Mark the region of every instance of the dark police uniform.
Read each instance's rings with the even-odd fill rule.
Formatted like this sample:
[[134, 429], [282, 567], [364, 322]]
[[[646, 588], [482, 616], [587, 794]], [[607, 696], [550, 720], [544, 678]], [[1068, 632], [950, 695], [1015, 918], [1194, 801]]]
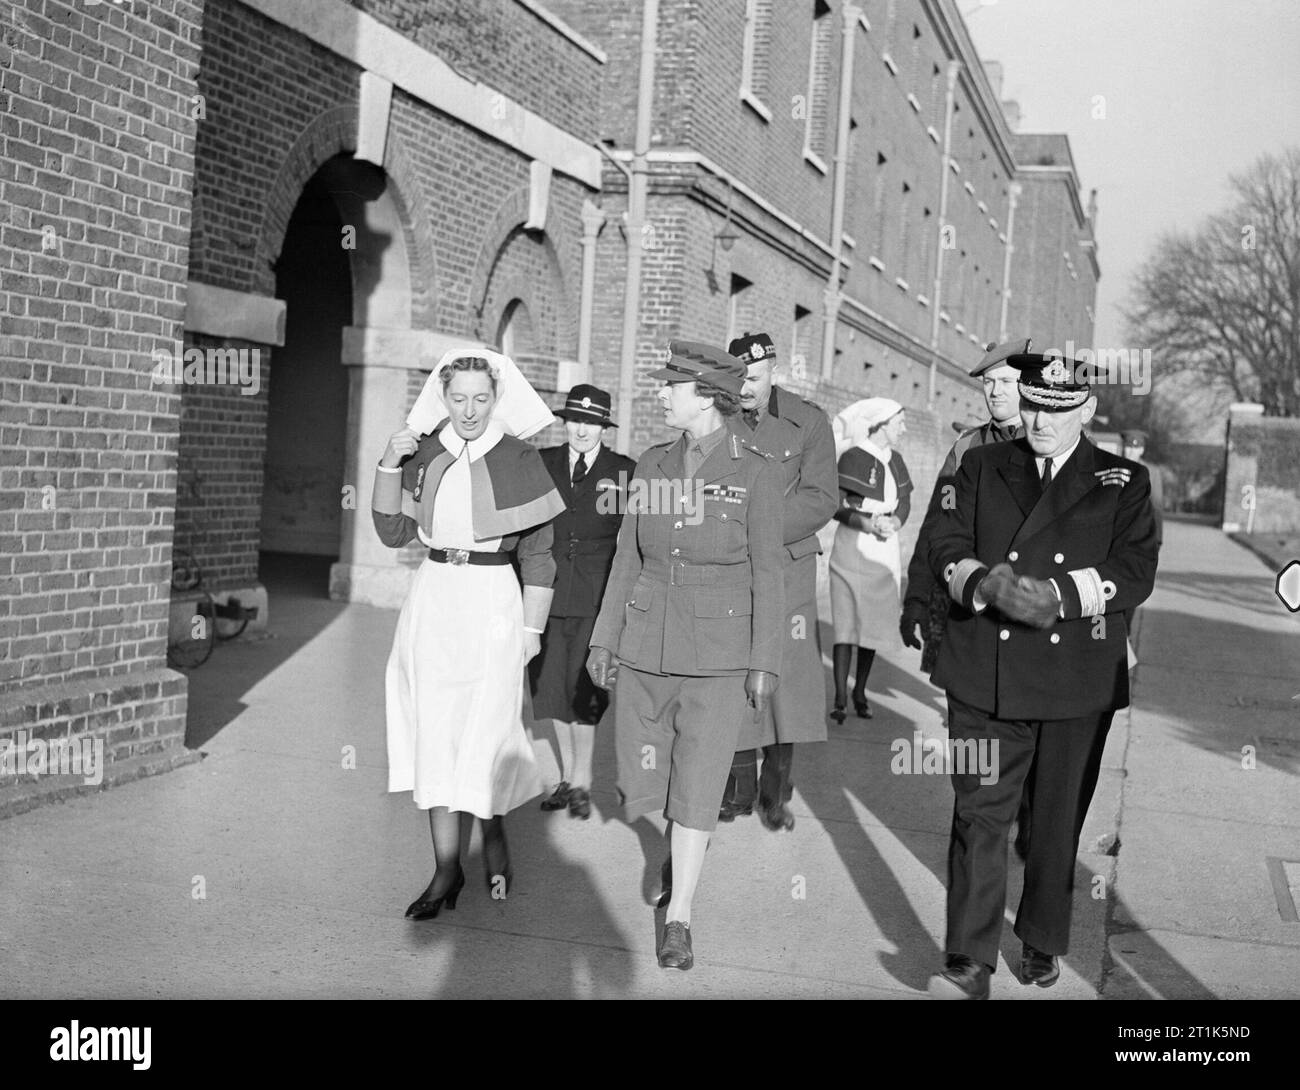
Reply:
[[[1030, 765], [1036, 761], [1025, 883], [1014, 931], [1022, 941], [1049, 956], [1068, 950], [1074, 868], [1079, 835], [1096, 782], [1105, 739], [1115, 710], [1129, 704], [1124, 613], [1150, 595], [1156, 570], [1156, 533], [1146, 469], [1097, 448], [1080, 434], [1076, 448], [1044, 491], [1033, 451], [1025, 439], [971, 449], [963, 457], [956, 478], [955, 506], [940, 512], [929, 546], [930, 569], [946, 586], [953, 603], [933, 680], [948, 692], [951, 741], [999, 744], [997, 783], [981, 784], [978, 772], [952, 775], [955, 798], [950, 845], [946, 951], [996, 968], [1005, 898], [1007, 837]], [[980, 610], [974, 594], [991, 567], [1006, 562], [1020, 576], [1054, 587], [1048, 598], [1060, 619], [1045, 629], [1011, 620], [994, 605]], [[1076, 388], [1064, 382], [1048, 391], [1049, 400]], [[1036, 356], [1010, 358], [1012, 366], [1027, 367]], [[1022, 370], [1022, 408], [1032, 392]]]
[[[821, 552], [817, 533], [832, 517], [839, 503], [834, 437], [826, 414], [817, 405], [775, 385], [754, 427], [741, 416], [736, 430], [749, 433], [750, 443], [780, 466], [784, 477], [783, 557], [786, 618], [781, 682], [766, 713], [755, 723], [748, 723], [741, 752], [737, 752], [727, 786], [725, 816], [749, 812], [757, 796], [764, 817], [791, 799], [793, 743], [825, 741], [824, 678], [818, 627], [816, 556]], [[749, 363], [776, 355], [769, 336], [760, 335], [731, 342], [732, 354]], [[758, 776], [756, 745], [762, 745], [764, 757], [761, 781]]]
[[600, 444], [590, 455], [595, 455], [581, 481], [575, 486], [569, 471], [570, 449], [567, 443], [539, 452], [566, 506], [552, 522], [552, 549], [556, 567], [553, 598], [541, 652], [530, 663], [535, 718], [588, 723], [597, 722], [608, 704], [608, 694], [592, 685], [585, 666], [592, 631], [614, 555], [628, 483], [636, 466], [633, 460]]
[[629, 820], [663, 808], [667, 819], [697, 830], [714, 830], [728, 772], [746, 719], [754, 718], [744, 687], [749, 670], [780, 674], [785, 617], [782, 575], [782, 476], [779, 468], [726, 425], [702, 440], [707, 452], [697, 470], [687, 473], [688, 436], [649, 448], [636, 463], [612, 569], [590, 646], [612, 650], [619, 663], [614, 709], [619, 778]]

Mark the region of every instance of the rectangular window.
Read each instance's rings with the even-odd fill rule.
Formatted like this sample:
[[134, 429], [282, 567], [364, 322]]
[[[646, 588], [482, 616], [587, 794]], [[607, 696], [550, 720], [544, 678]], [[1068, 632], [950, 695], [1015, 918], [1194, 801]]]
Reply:
[[810, 52], [805, 141], [805, 153], [811, 153], [823, 166], [829, 153], [829, 109], [831, 62], [834, 27], [830, 6], [823, 0], [814, 0]]
[[726, 340], [727, 344], [741, 334], [753, 330], [752, 304], [749, 290], [752, 286], [752, 282], [742, 276], [732, 273], [730, 279]]
[[790, 370], [791, 378], [796, 381], [809, 381], [813, 377], [811, 360], [813, 323], [811, 321], [811, 310], [796, 304], [794, 308], [794, 315], [791, 339], [791, 363]]
[[771, 111], [767, 104], [770, 100], [770, 65], [772, 30], [772, 14], [773, 0], [747, 0], [745, 24], [740, 98], [767, 120], [771, 121]]

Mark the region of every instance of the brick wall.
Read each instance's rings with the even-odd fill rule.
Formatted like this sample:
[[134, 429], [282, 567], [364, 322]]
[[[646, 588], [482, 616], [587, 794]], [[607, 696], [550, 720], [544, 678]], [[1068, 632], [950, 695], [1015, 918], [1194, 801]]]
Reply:
[[[0, 96], [4, 99], [0, 177], [0, 373], [5, 401], [0, 408], [0, 580], [0, 744], [24, 730], [49, 736], [107, 735], [108, 757], [134, 767], [174, 760], [184, 721], [185, 681], [165, 668], [178, 395], [151, 383], [154, 347], [180, 345], [184, 304], [194, 146], [193, 103], [202, 4], [196, 0], [168, 0], [125, 7], [44, 0], [0, 4]], [[36, 796], [75, 788], [57, 778], [19, 783], [10, 777], [0, 781], [0, 813]]]

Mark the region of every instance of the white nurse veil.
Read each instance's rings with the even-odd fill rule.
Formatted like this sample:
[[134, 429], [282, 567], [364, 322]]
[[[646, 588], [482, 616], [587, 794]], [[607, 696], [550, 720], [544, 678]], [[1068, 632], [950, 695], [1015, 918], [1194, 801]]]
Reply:
[[851, 447], [858, 445], [866, 439], [872, 427], [889, 419], [904, 408], [895, 400], [883, 397], [871, 397], [852, 403], [833, 418], [832, 425], [837, 457]]
[[505, 431], [521, 439], [534, 435], [556, 420], [552, 412], [509, 357], [489, 349], [466, 347], [447, 351], [434, 367], [406, 419], [407, 426], [421, 436], [431, 433], [449, 414], [443, 396], [441, 377], [442, 370], [458, 358], [485, 358], [497, 379], [498, 397], [491, 419]]

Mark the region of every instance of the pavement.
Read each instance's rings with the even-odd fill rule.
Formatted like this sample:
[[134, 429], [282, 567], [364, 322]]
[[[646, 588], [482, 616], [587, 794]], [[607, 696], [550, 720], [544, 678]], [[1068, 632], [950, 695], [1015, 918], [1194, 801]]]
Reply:
[[[830, 741], [796, 751], [795, 830], [773, 835], [751, 817], [718, 828], [694, 907], [695, 968], [686, 974], [657, 968], [655, 911], [646, 903], [666, 850], [660, 820], [622, 821], [615, 801], [611, 737], [598, 734], [593, 818], [585, 822], [525, 805], [507, 819], [516, 881], [506, 902], [489, 897], [475, 846], [458, 909], [416, 924], [401, 915], [433, 870], [426, 821], [407, 796], [386, 794], [382, 678], [396, 613], [324, 600], [322, 576], [306, 561], [273, 578], [269, 634], [222, 644], [191, 680], [188, 742], [207, 757], [175, 771], [18, 815], [3, 822], [0, 872], [0, 997], [453, 997], [920, 998], [941, 956], [950, 787], [944, 774], [894, 774], [896, 743], [944, 736], [942, 695], [920, 675], [915, 651], [879, 656], [869, 686], [876, 718], [830, 725]], [[1013, 856], [1003, 956], [992, 984], [994, 999], [1300, 997], [1300, 793], [1300, 620], [1272, 597], [1273, 571], [1213, 528], [1170, 521], [1156, 592], [1141, 614], [1133, 710], [1117, 715], [1078, 862], [1073, 946], [1054, 989], [1023, 988], [1014, 978], [1019, 946], [1010, 929], [1021, 871]], [[555, 780], [554, 739], [540, 732], [534, 741], [548, 779]]]

